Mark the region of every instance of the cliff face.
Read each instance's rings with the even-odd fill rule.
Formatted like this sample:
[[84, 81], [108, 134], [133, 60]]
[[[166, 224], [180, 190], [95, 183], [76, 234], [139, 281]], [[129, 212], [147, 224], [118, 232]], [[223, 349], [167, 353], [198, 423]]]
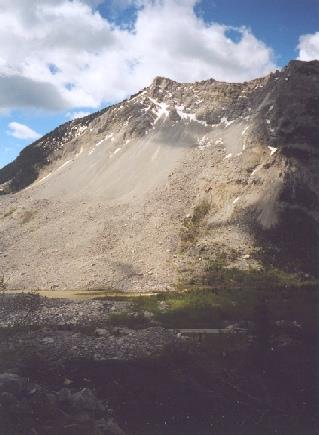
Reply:
[[319, 181], [318, 161], [319, 126], [317, 120], [319, 112], [319, 61], [306, 63], [294, 61], [281, 71], [260, 79], [238, 84], [221, 83], [213, 80], [183, 84], [159, 77], [148, 87], [128, 100], [85, 118], [67, 123], [23, 150], [15, 161], [0, 171], [0, 190], [8, 195], [1, 196], [0, 268], [11, 287], [36, 288], [112, 287], [127, 290], [168, 288], [176, 282], [181, 274], [200, 270], [210, 260], [225, 254], [231, 267], [246, 268], [272, 264], [284, 269], [316, 275], [318, 267], [318, 206]]

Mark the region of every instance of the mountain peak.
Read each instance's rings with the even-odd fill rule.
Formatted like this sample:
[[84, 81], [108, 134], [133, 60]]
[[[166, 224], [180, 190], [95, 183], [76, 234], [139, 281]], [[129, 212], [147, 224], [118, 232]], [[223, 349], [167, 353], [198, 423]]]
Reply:
[[315, 73], [313, 72], [319, 73], [319, 60], [314, 60], [307, 62], [306, 62], [299, 60], [291, 60], [288, 64], [283, 70], [292, 73]]
[[10, 257], [0, 256], [0, 267], [10, 279], [9, 285], [15, 288], [62, 287], [66, 288], [108, 286], [120, 289], [162, 289], [179, 280], [178, 271], [188, 269], [193, 265], [196, 273], [210, 260], [230, 252], [230, 267], [264, 267], [262, 252], [267, 252], [267, 260], [281, 267], [308, 273], [318, 273], [318, 251], [319, 181], [317, 174], [319, 133], [317, 118], [319, 107], [318, 62], [293, 61], [281, 72], [245, 83], [226, 83], [210, 80], [193, 83], [179, 83], [165, 77], [157, 76], [149, 87], [120, 103], [84, 118], [67, 123], [27, 147], [13, 163], [0, 170], [0, 193], [10, 193], [1, 197], [3, 246], [11, 252]]
[[151, 88], [157, 87], [164, 88], [168, 85], [176, 82], [172, 80], [169, 78], [162, 76], [156, 76], [153, 80], [151, 84]]

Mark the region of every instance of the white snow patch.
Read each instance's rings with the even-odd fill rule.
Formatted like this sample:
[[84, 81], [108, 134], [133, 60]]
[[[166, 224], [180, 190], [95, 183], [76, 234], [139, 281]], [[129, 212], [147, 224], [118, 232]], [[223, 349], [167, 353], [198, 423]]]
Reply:
[[114, 140], [113, 135], [113, 133], [109, 133], [111, 134], [107, 134], [104, 139], [101, 140], [95, 144], [89, 152], [88, 155], [90, 155], [97, 150], [95, 149], [100, 146], [103, 142], [109, 140], [110, 138], [112, 142]]
[[40, 184], [41, 183], [51, 176], [52, 174], [52, 172], [50, 172], [50, 173], [39, 180], [36, 184]]
[[228, 159], [232, 157], [232, 153], [230, 153], [226, 155], [224, 159], [224, 160]]
[[269, 126], [270, 123], [270, 120], [268, 119], [267, 118], [266, 122]]
[[251, 177], [253, 177], [262, 167], [262, 165], [258, 165], [252, 172], [250, 176]]
[[[188, 113], [184, 112], [190, 110], [190, 108], [185, 108], [185, 106], [183, 105], [175, 105], [175, 108], [180, 118], [183, 120], [191, 122], [196, 122], [201, 124], [206, 127], [209, 125], [204, 121], [198, 120], [195, 113]], [[159, 102], [156, 100], [150, 97], [148, 97], [152, 103], [156, 105], [157, 106], [157, 110], [152, 109], [153, 113], [157, 116], [155, 122], [154, 120], [154, 125], [164, 116], [167, 118], [169, 115], [169, 111], [168, 109], [169, 105], [163, 102]]]
[[118, 148], [114, 151], [114, 152], [110, 154], [109, 158], [111, 158], [119, 152], [121, 151], [121, 147], [120, 147]]
[[195, 121], [200, 124], [206, 127], [208, 127], [208, 125], [206, 121], [199, 120], [196, 118], [196, 114], [195, 116]]
[[181, 106], [176, 105], [175, 108], [178, 114], [182, 120], [185, 120], [191, 122], [196, 122], [205, 126], [206, 127], [209, 125], [204, 121], [198, 120], [195, 113], [186, 113], [185, 110], [190, 110], [191, 109], [187, 108], [185, 109], [185, 106], [183, 105], [179, 105]]
[[242, 134], [242, 136], [245, 135], [245, 134], [249, 128], [249, 126], [247, 126], [243, 129]]
[[153, 154], [151, 158], [151, 161], [154, 161], [157, 157], [160, 151], [160, 146], [158, 146], [156, 150]]
[[238, 197], [233, 200], [233, 204], [235, 204], [239, 201], [240, 197]]
[[220, 121], [220, 123], [224, 124], [226, 128], [227, 127], [230, 126], [233, 122], [234, 124], [234, 120], [230, 121], [228, 121], [227, 117], [222, 117]]
[[104, 141], [106, 139], [102, 139], [104, 140], [101, 140], [95, 144], [95, 147], [97, 147], [101, 145]]
[[64, 163], [58, 168], [57, 169], [56, 171], [59, 171], [68, 165], [73, 161], [69, 160]]
[[272, 111], [274, 107], [272, 104], [269, 108], [269, 111]]
[[277, 148], [270, 146], [268, 146], [268, 147], [270, 151], [270, 155], [273, 155], [275, 152], [276, 154]]
[[195, 119], [196, 121], [196, 115], [194, 114], [190, 114], [185, 112], [185, 106], [183, 105], [179, 105], [181, 106], [176, 105], [175, 108], [178, 114], [182, 120], [190, 120], [190, 121]]
[[159, 102], [156, 100], [150, 97], [149, 96], [150, 101], [158, 107], [158, 108], [155, 112], [153, 109], [153, 113], [157, 116], [154, 122], [154, 126], [164, 115], [166, 119], [167, 118], [169, 114], [168, 108], [168, 104], [167, 104], [163, 102]]
[[167, 110], [168, 106], [166, 103], [160, 103], [159, 105], [159, 109], [157, 113], [157, 119], [155, 120], [155, 124], [164, 116], [166, 119], [169, 115], [169, 111]]

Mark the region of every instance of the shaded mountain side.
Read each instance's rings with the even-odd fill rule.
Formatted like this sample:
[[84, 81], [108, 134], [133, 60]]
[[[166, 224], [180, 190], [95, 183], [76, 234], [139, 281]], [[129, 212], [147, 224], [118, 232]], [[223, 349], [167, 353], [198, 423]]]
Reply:
[[37, 288], [82, 288], [111, 287], [124, 290], [161, 290], [169, 288], [183, 276], [191, 276], [205, 270], [210, 262], [221, 256], [227, 256], [227, 267], [243, 268], [278, 267], [289, 271], [314, 275], [318, 274], [318, 200], [319, 188], [318, 149], [319, 127], [317, 122], [319, 94], [319, 62], [291, 61], [287, 67], [266, 77], [248, 82], [231, 84], [211, 80], [193, 83], [180, 83], [158, 76], [150, 86], [123, 102], [82, 119], [69, 122], [25, 149], [15, 161], [0, 171], [0, 189], [11, 194], [1, 196], [2, 217], [0, 221], [0, 266], [10, 287]]
[[5, 189], [2, 189], [2, 193], [18, 192], [33, 183], [38, 178], [40, 171], [51, 164], [55, 160], [60, 158], [64, 155], [61, 151], [65, 144], [77, 138], [81, 132], [97, 114], [93, 114], [81, 119], [77, 119], [68, 122], [58, 127], [51, 132], [25, 148], [21, 152], [15, 160], [4, 167], [0, 171], [0, 184], [5, 185]]

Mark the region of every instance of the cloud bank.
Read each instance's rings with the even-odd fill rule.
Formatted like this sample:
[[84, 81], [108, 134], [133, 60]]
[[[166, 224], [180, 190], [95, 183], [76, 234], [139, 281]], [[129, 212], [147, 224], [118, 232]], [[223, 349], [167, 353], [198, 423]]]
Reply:
[[[246, 28], [231, 28], [217, 23], [207, 24], [194, 13], [195, 0], [120, 0], [121, 7], [134, 4], [139, 6], [133, 27], [129, 29], [118, 26], [100, 15], [96, 8], [103, 0], [4, 0], [0, 0], [0, 109], [32, 107], [56, 111], [83, 107], [96, 108], [103, 104], [118, 101], [146, 86], [158, 75], [166, 76], [178, 81], [192, 81], [212, 78], [228, 81], [242, 81], [266, 74], [275, 68], [272, 50], [259, 40]], [[231, 38], [231, 31], [236, 33], [236, 39]]]
[[24, 140], [35, 140], [41, 137], [41, 135], [29, 127], [23, 124], [16, 122], [10, 122], [8, 126], [9, 130], [8, 128], [7, 134], [16, 138]]
[[77, 112], [69, 112], [66, 114], [66, 118], [72, 120], [73, 120], [85, 117], [89, 115], [90, 115], [91, 112], [83, 111], [79, 111]]
[[300, 37], [298, 47], [299, 51], [299, 55], [298, 59], [301, 60], [305, 61], [318, 60], [319, 58], [319, 32], [315, 32], [317, 33], [303, 35]]

